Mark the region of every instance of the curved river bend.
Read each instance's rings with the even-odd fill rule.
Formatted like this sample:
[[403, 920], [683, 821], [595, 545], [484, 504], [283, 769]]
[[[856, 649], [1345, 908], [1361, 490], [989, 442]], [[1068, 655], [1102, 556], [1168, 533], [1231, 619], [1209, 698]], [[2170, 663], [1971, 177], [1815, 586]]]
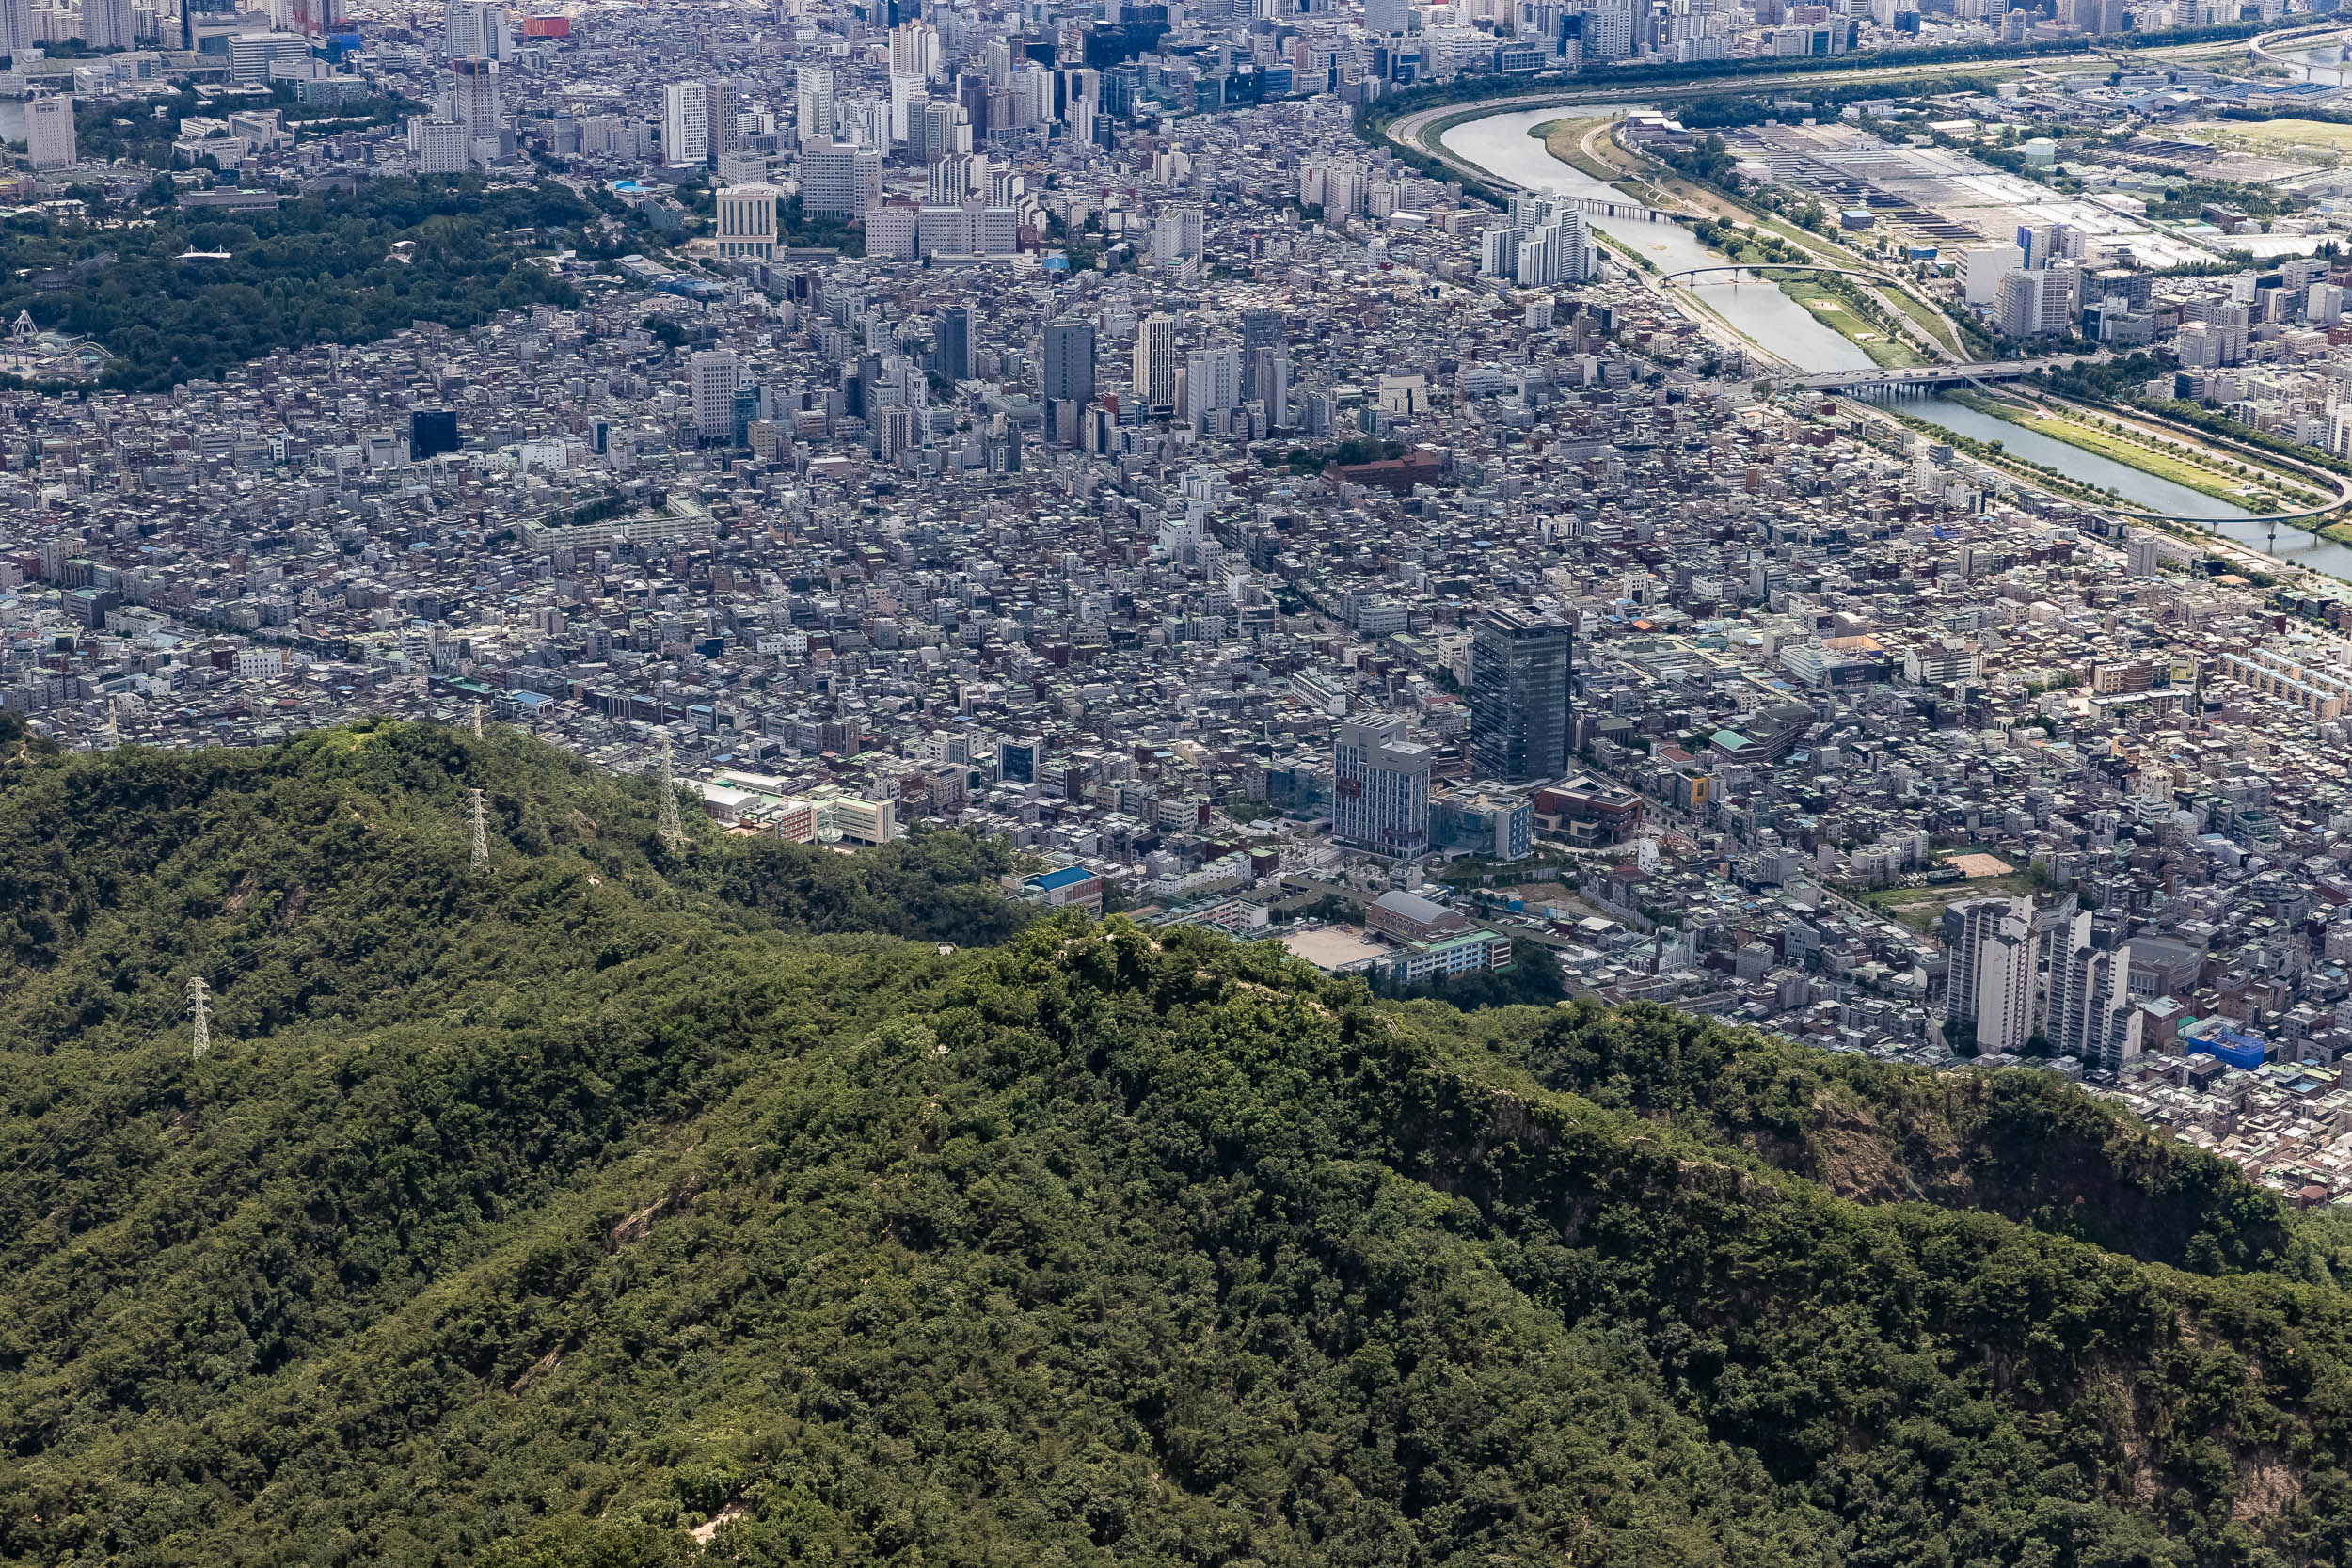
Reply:
[[[1905, 404], [1905, 412], [1977, 440], [2001, 440], [2006, 451], [2096, 485], [2111, 487], [2135, 505], [2164, 514], [2207, 520], [2221, 534], [2261, 550], [2268, 532], [2249, 512], [2150, 474], [1938, 397]], [[1565, 196], [1624, 200], [1623, 193], [1549, 155], [1531, 129], [1563, 118], [1585, 119], [1636, 112], [1637, 104], [1527, 108], [1488, 116], [1449, 128], [1439, 138], [1446, 150], [1460, 160], [1523, 187]], [[1769, 282], [1755, 281], [1702, 286], [1692, 292], [1744, 336], [1798, 369], [1809, 372], [1867, 368], [1868, 355]], [[1649, 258], [1663, 272], [1722, 264], [1727, 258], [1701, 243], [1685, 226], [1593, 217], [1588, 222]], [[2352, 579], [2352, 551], [2294, 529], [2282, 529], [2280, 560]]]

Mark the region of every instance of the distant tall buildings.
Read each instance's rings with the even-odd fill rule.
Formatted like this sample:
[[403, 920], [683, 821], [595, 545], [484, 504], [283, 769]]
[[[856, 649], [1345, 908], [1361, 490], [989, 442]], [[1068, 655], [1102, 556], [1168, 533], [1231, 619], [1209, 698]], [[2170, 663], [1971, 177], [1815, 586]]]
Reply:
[[470, 59], [509, 60], [513, 55], [504, 6], [494, 0], [450, 0], [444, 14], [444, 55], [449, 60]]
[[706, 444], [723, 444], [732, 437], [735, 424], [735, 398], [739, 377], [739, 363], [735, 354], [721, 349], [694, 353], [689, 362], [694, 419], [699, 437]]
[[670, 166], [708, 166], [713, 153], [710, 119], [709, 84], [697, 80], [672, 84], [665, 87], [661, 126], [663, 162]]
[[1333, 765], [1333, 840], [1381, 855], [1411, 860], [1425, 854], [1429, 848], [1431, 748], [1405, 740], [1406, 721], [1393, 716], [1343, 721], [1336, 731]]
[[1566, 771], [1573, 752], [1570, 731], [1573, 632], [1565, 621], [1529, 610], [1503, 607], [1487, 612], [1473, 626], [1470, 648], [1472, 751], [1480, 773], [1510, 784], [1555, 779]]
[[936, 367], [942, 377], [951, 385], [970, 378], [971, 371], [969, 309], [961, 306], [954, 306], [942, 310], [934, 330], [934, 345]]
[[19, 62], [28, 59], [40, 40], [37, 31], [31, 0], [0, 0], [0, 54]]
[[882, 154], [876, 150], [822, 137], [805, 141], [800, 166], [802, 212], [805, 218], [861, 219], [879, 201], [881, 188]]
[[1169, 314], [1154, 312], [1138, 323], [1133, 372], [1132, 389], [1138, 402], [1149, 411], [1172, 411], [1175, 404], [1176, 357], [1174, 344], [1175, 319]]
[[85, 44], [91, 49], [131, 49], [136, 46], [136, 23], [130, 0], [82, 0], [80, 33]]
[[797, 68], [795, 78], [796, 135], [803, 148], [815, 137], [832, 138], [835, 128], [834, 95], [834, 78], [830, 67], [803, 64]]
[[1486, 276], [1505, 277], [1529, 287], [1589, 280], [1597, 273], [1599, 251], [1581, 212], [1545, 198], [1523, 195], [1513, 198], [1506, 223], [1488, 227], [1481, 236], [1481, 272]]
[[1051, 439], [1067, 446], [1077, 442], [1084, 410], [1094, 399], [1096, 387], [1094, 326], [1086, 321], [1049, 323], [1043, 329], [1043, 382], [1041, 392], [1046, 404], [1046, 429]]
[[2092, 913], [2060, 908], [2035, 914], [2029, 898], [1990, 897], [1957, 902], [1945, 912], [1944, 935], [1949, 954], [1946, 1018], [1968, 1028], [1979, 1054], [2025, 1053], [2032, 1048], [2079, 1059], [2089, 1069], [2111, 1072], [2140, 1053], [2144, 1021], [2131, 996], [2130, 953], [2098, 932]]

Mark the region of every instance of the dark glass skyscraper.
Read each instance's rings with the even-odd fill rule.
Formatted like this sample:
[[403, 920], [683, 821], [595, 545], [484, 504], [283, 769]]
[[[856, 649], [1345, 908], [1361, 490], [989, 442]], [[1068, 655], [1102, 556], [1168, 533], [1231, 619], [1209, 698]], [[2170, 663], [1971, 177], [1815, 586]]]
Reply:
[[935, 335], [937, 372], [950, 384], [968, 379], [971, 373], [969, 315], [964, 306], [949, 307], [940, 314]]
[[1093, 325], [1083, 321], [1047, 324], [1043, 333], [1043, 396], [1051, 402], [1065, 402], [1083, 406], [1093, 399], [1095, 388], [1095, 345]]
[[1570, 739], [1571, 627], [1565, 622], [1526, 609], [1500, 609], [1487, 612], [1473, 628], [1471, 650], [1472, 753], [1482, 775], [1515, 784], [1551, 780], [1566, 773], [1572, 754]]

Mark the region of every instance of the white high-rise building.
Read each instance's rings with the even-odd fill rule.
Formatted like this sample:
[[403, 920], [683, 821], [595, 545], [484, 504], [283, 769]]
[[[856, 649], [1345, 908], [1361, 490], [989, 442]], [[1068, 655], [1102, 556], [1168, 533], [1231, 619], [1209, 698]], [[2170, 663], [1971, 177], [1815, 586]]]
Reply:
[[1218, 413], [1239, 406], [1241, 372], [1239, 349], [1226, 346], [1200, 349], [1188, 356], [1185, 379], [1185, 415], [1196, 420], [1205, 414]]
[[2082, 911], [2064, 920], [2051, 934], [2047, 969], [2048, 988], [2042, 1031], [2055, 1054], [2075, 1056], [2092, 1070], [2113, 1071], [2140, 1053], [2144, 1020], [2130, 997], [2130, 961], [2128, 950], [2101, 949], [2092, 944], [2093, 915]]
[[0, 0], [0, 52], [21, 64], [27, 60], [40, 40], [36, 28], [31, 0]]
[[77, 162], [72, 96], [53, 94], [28, 99], [25, 103], [29, 162], [35, 169], [60, 168]]
[[418, 174], [456, 174], [465, 172], [469, 166], [469, 138], [466, 127], [453, 119], [438, 116], [411, 116], [407, 121], [407, 145]]
[[85, 44], [93, 49], [130, 49], [135, 47], [135, 20], [130, 0], [83, 0], [81, 32]]
[[496, 60], [469, 57], [451, 61], [453, 89], [452, 116], [472, 138], [496, 138], [502, 121], [502, 66]]
[[694, 418], [698, 436], [705, 443], [723, 443], [733, 437], [735, 400], [739, 375], [739, 364], [736, 355], [722, 349], [695, 353], [689, 361]]
[[1411, 0], [1364, 0], [1364, 24], [1366, 32], [1378, 36], [1402, 35], [1410, 30], [1412, 16]]
[[929, 23], [917, 20], [901, 24], [890, 29], [890, 75], [911, 77], [919, 82], [930, 76], [938, 69], [940, 55], [938, 32]]
[[1138, 324], [1133, 375], [1133, 392], [1147, 410], [1172, 409], [1175, 402], [1174, 317], [1165, 313], [1153, 313]]
[[834, 78], [830, 67], [803, 65], [796, 71], [795, 90], [798, 139], [803, 147], [817, 137], [831, 138], [834, 131]]
[[2018, 1052], [2026, 1044], [2033, 1031], [2037, 952], [2028, 920], [2014, 912], [2002, 920], [1979, 947], [1977, 960], [1976, 1040], [1979, 1054]]
[[504, 7], [494, 0], [449, 0], [444, 16], [444, 55], [452, 61], [464, 58], [503, 60], [512, 59], [512, 46]]
[[710, 156], [709, 89], [702, 80], [672, 84], [665, 87], [661, 133], [663, 163], [672, 166], [707, 165]]

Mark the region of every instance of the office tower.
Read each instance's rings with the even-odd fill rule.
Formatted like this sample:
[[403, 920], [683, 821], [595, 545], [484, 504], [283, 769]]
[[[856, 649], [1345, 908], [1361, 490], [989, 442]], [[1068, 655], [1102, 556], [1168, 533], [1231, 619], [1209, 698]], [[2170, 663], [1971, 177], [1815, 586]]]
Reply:
[[1262, 309], [1246, 309], [1240, 313], [1241, 348], [1243, 358], [1243, 393], [1245, 401], [1253, 400], [1260, 396], [1255, 377], [1255, 356], [1258, 350], [1285, 344], [1288, 324], [1280, 311]]
[[1472, 751], [1481, 774], [1515, 784], [1555, 778], [1566, 772], [1572, 752], [1570, 741], [1572, 627], [1561, 620], [1526, 609], [1505, 608], [1488, 611], [1474, 626], [1471, 644]]
[[469, 138], [466, 126], [453, 119], [442, 116], [411, 116], [407, 121], [407, 149], [420, 175], [464, 173], [469, 166]]
[[690, 375], [697, 435], [705, 444], [723, 442], [731, 436], [734, 421], [734, 401], [739, 380], [739, 362], [735, 355], [723, 349], [697, 352], [690, 358]]
[[1377, 854], [1411, 860], [1426, 853], [1429, 847], [1429, 785], [1433, 756], [1431, 748], [1404, 740], [1406, 725], [1403, 718], [1386, 716], [1343, 722], [1335, 733], [1332, 839]]
[[1152, 313], [1138, 324], [1133, 372], [1133, 392], [1148, 411], [1172, 411], [1175, 400], [1175, 381], [1174, 318], [1165, 313]]
[[1267, 424], [1275, 428], [1289, 428], [1289, 392], [1291, 367], [1288, 347], [1279, 344], [1252, 350], [1244, 362], [1245, 401], [1262, 404]]
[[1049, 402], [1066, 402], [1081, 405], [1091, 401], [1095, 391], [1095, 340], [1093, 325], [1081, 321], [1048, 324], [1043, 332], [1044, 383], [1041, 395]]
[[453, 118], [464, 128], [469, 138], [495, 137], [502, 121], [502, 68], [499, 61], [468, 57], [452, 60]]
[[759, 182], [726, 187], [716, 194], [715, 235], [721, 256], [773, 258], [777, 247], [781, 191], [775, 186]]
[[706, 165], [710, 147], [708, 119], [709, 95], [707, 86], [699, 80], [669, 85], [665, 89], [661, 135], [664, 164], [674, 166]]
[[1218, 414], [1239, 405], [1241, 371], [1239, 351], [1229, 345], [1197, 350], [1188, 356], [1185, 382], [1185, 414], [1197, 421], [1201, 416]]
[[1200, 206], [1187, 204], [1169, 207], [1152, 220], [1151, 230], [1152, 252], [1155, 264], [1172, 268], [1185, 261], [1200, 258], [1202, 252], [1203, 210]]
[[2092, 1070], [2113, 1071], [2139, 1053], [2143, 1020], [2130, 998], [2130, 962], [2128, 951], [2102, 948], [2093, 943], [2093, 915], [2082, 911], [2064, 918], [2051, 933], [2047, 995], [2042, 1030], [2054, 1054], [2075, 1056]]
[[938, 32], [930, 24], [920, 21], [910, 21], [892, 27], [889, 37], [889, 73], [895, 77], [910, 77], [919, 82], [929, 77], [937, 70], [939, 62]]
[[836, 143], [828, 137], [806, 142], [800, 165], [802, 207], [805, 218], [860, 219], [877, 201], [881, 186], [882, 153], [848, 143]]
[[1366, 0], [1364, 8], [1364, 25], [1366, 32], [1377, 36], [1403, 35], [1410, 30], [1412, 8], [1410, 0]]
[[411, 414], [411, 456], [413, 461], [421, 461], [440, 453], [458, 451], [461, 445], [454, 410], [447, 408], [414, 409]]
[[969, 311], [965, 307], [948, 307], [940, 313], [934, 331], [935, 360], [939, 373], [951, 385], [967, 379], [971, 376]]
[[25, 108], [29, 162], [36, 170], [67, 166], [77, 161], [72, 96], [47, 94], [26, 100]]
[[732, 79], [721, 78], [706, 84], [705, 124], [705, 166], [715, 167], [720, 155], [735, 146], [734, 118], [738, 95]]
[[801, 145], [804, 147], [815, 137], [832, 138], [834, 129], [834, 86], [833, 72], [829, 67], [803, 65], [796, 70], [795, 93], [797, 134]]
[[504, 7], [491, 0], [451, 0], [445, 9], [444, 53], [448, 60], [469, 59], [507, 60], [512, 53]]

